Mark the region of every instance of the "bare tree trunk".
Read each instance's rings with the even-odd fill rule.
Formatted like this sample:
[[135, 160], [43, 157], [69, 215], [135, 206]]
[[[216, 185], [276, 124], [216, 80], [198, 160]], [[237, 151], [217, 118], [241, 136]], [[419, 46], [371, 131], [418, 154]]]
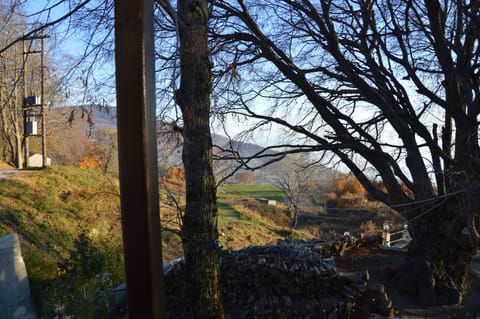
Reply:
[[[478, 158], [478, 146], [474, 143], [467, 142], [457, 147], [457, 157], [464, 159], [457, 163], [451, 178], [449, 194], [432, 200], [428, 206], [424, 206], [413, 211], [407, 216], [412, 220], [409, 224], [413, 240], [409, 245], [408, 260], [404, 268], [400, 269], [397, 280], [400, 288], [405, 291], [418, 294], [420, 303], [425, 305], [444, 304], [457, 304], [462, 302], [466, 279], [472, 258], [476, 252], [480, 238], [478, 233], [479, 209], [476, 204], [480, 201], [479, 179], [480, 165], [466, 157]], [[474, 172], [474, 174], [466, 174], [466, 172]], [[464, 129], [457, 129], [458, 133]]]
[[186, 208], [183, 223], [183, 244], [186, 261], [188, 290], [194, 318], [224, 318], [217, 246], [217, 224], [218, 212], [216, 204], [216, 193], [215, 182], [212, 169], [212, 145], [209, 120], [210, 110], [210, 96], [212, 84], [211, 66], [209, 58], [207, 34], [208, 9], [206, 0], [196, 1], [183, 0], [178, 2], [178, 20], [180, 39], [181, 85], [176, 95], [177, 102], [181, 108], [184, 122], [184, 129], [183, 160], [185, 169], [186, 187]]
[[293, 204], [293, 213], [291, 226], [294, 230], [297, 226], [298, 222], [299, 208], [297, 204]]
[[[23, 168], [23, 150], [22, 145], [23, 133], [22, 128], [19, 124], [18, 114], [22, 114], [20, 109], [18, 112], [15, 108], [13, 111], [13, 125], [15, 137], [15, 144], [16, 148], [15, 161], [16, 166], [19, 170]], [[15, 88], [15, 91], [17, 91], [17, 88]]]
[[22, 138], [17, 133], [16, 135], [16, 140], [15, 138], [16, 148], [15, 161], [17, 169], [22, 169], [23, 167], [23, 160], [22, 153], [23, 155], [22, 142]]
[[456, 197], [433, 209], [421, 218], [410, 224], [410, 229], [414, 240], [410, 243], [407, 262], [400, 270], [397, 277], [399, 288], [406, 292], [417, 294], [422, 305], [446, 304], [457, 304], [462, 302], [466, 278], [471, 260], [476, 251], [476, 246], [469, 229], [465, 224], [465, 220], [459, 210], [464, 208], [465, 202], [470, 195]]

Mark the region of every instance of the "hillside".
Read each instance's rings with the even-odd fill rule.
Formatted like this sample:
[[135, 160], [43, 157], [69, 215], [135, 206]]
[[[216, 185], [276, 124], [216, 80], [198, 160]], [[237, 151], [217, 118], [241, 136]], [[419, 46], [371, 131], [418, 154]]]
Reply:
[[[115, 108], [101, 111], [97, 109], [74, 107], [57, 107], [49, 109], [47, 119], [47, 155], [52, 158], [52, 163], [58, 165], [72, 165], [77, 166], [87, 157], [93, 152], [102, 153], [101, 147], [108, 149], [110, 144], [116, 144], [116, 113]], [[35, 144], [32, 149], [35, 150]]]
[[80, 282], [86, 283], [87, 271], [78, 273], [79, 267], [90, 267], [89, 262], [97, 260], [101, 272], [109, 272], [112, 285], [121, 282], [124, 277], [123, 273], [121, 229], [116, 177], [101, 174], [98, 170], [83, 170], [72, 167], [52, 166], [44, 170], [26, 171], [17, 173], [0, 181], [0, 235], [14, 232], [19, 234], [22, 251], [38, 310], [47, 317], [53, 317], [56, 305], [63, 304], [75, 305], [71, 299], [68, 303], [64, 296], [85, 302], [79, 295], [78, 289], [86, 288]]
[[[55, 305], [66, 303], [73, 309], [98, 297], [93, 291], [91, 295], [81, 297], [79, 289], [96, 289], [95, 275], [85, 270], [101, 265], [101, 272], [109, 273], [108, 289], [123, 281], [123, 273], [121, 227], [117, 177], [110, 174], [103, 174], [99, 169], [83, 169], [72, 167], [55, 165], [43, 170], [21, 171], [0, 181], [0, 236], [14, 232], [19, 234], [23, 255], [39, 311], [48, 317], [53, 316]], [[233, 194], [231, 190], [220, 190], [219, 198], [220, 216], [219, 221], [220, 235], [220, 243], [224, 249], [237, 249], [248, 245], [271, 243], [286, 237], [311, 237], [311, 235], [288, 230], [289, 219], [283, 207], [268, 207], [257, 202], [249, 196]], [[182, 207], [183, 183], [181, 177], [164, 180], [161, 184], [161, 215], [163, 229], [163, 256], [165, 261], [182, 256], [181, 242], [178, 233], [179, 225], [175, 203]], [[278, 197], [280, 192], [270, 187], [270, 191]], [[64, 295], [71, 295], [73, 299], [65, 300]], [[99, 264], [91, 265], [90, 260], [96, 260]]]
[[[20, 171], [0, 181], [0, 236], [13, 232], [19, 233], [23, 255], [39, 311], [47, 317], [53, 317], [59, 304], [72, 313], [90, 311], [86, 317], [103, 309], [105, 304], [97, 304], [112, 292], [113, 288], [124, 280], [122, 256], [121, 225], [117, 177], [110, 173], [106, 174], [99, 169], [81, 169], [76, 167], [55, 165], [43, 170]], [[342, 210], [334, 212], [303, 210], [296, 230], [290, 228], [291, 218], [283, 202], [281, 191], [272, 186], [258, 185], [224, 184], [218, 189], [219, 225], [219, 245], [226, 251], [236, 250], [247, 246], [271, 244], [286, 238], [298, 239], [329, 238], [332, 234], [347, 231], [353, 233], [377, 231], [386, 219], [400, 226], [401, 220], [383, 210], [372, 211]], [[177, 168], [171, 168], [160, 182], [163, 260], [167, 261], [183, 255], [179, 233], [181, 219], [179, 214], [184, 207], [184, 194], [183, 171]], [[258, 198], [276, 200], [276, 206], [271, 205]], [[108, 273], [109, 277], [98, 279], [98, 273]], [[91, 308], [84, 308], [84, 304], [91, 304]]]

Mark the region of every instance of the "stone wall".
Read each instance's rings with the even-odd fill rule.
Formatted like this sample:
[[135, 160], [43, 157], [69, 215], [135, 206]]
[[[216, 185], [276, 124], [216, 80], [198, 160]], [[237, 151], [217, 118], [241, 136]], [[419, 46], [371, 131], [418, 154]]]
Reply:
[[[221, 259], [222, 286], [227, 319], [345, 319], [370, 318], [371, 312], [387, 316], [393, 315], [392, 302], [388, 297], [383, 286], [379, 284], [369, 284], [369, 272], [355, 273], [342, 273], [336, 268], [334, 258], [347, 252], [354, 247], [365, 245], [377, 245], [382, 242], [381, 236], [358, 238], [351, 236], [339, 236], [329, 239], [317, 239], [305, 241], [282, 240], [275, 245], [251, 246], [237, 251], [221, 252]], [[191, 318], [184, 279], [184, 259], [180, 258], [164, 264], [166, 297], [166, 318], [176, 319]], [[125, 314], [125, 304], [121, 303], [119, 309]], [[118, 291], [124, 294], [124, 287]]]
[[[228, 318], [286, 319], [329, 318], [367, 318], [370, 312], [368, 297], [367, 274], [340, 274], [332, 263], [324, 260], [320, 256], [305, 245], [284, 242], [277, 245], [253, 246], [226, 254], [221, 258], [222, 281], [224, 297], [224, 303]], [[184, 271], [183, 263], [179, 262], [166, 273], [167, 318], [189, 318], [188, 302], [185, 296]]]

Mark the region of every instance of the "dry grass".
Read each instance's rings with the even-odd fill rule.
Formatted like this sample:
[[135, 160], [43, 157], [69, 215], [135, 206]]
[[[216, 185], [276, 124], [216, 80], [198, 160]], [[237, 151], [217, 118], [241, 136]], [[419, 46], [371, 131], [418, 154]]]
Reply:
[[0, 169], [9, 169], [13, 168], [12, 166], [7, 163], [6, 163], [2, 161], [0, 161]]

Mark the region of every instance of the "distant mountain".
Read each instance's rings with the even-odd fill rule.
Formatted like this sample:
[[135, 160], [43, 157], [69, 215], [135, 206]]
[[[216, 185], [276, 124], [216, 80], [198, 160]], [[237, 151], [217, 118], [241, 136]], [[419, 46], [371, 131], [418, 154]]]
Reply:
[[[55, 163], [71, 165], [78, 161], [92, 142], [97, 142], [96, 133], [104, 131], [115, 132], [117, 128], [116, 120], [117, 112], [116, 107], [56, 107], [50, 109], [48, 113], [47, 129], [51, 132], [47, 142], [51, 145], [49, 153]], [[159, 163], [169, 166], [182, 166], [182, 139], [180, 134], [174, 130], [174, 126], [159, 121], [157, 127]], [[262, 151], [263, 147], [256, 144], [232, 140], [225, 136], [217, 134], [212, 134], [212, 141], [214, 145], [213, 151], [217, 158], [232, 157], [232, 153], [226, 150], [231, 150], [242, 158], [247, 158]], [[238, 165], [238, 161], [232, 160], [215, 161], [215, 165], [219, 171], [231, 172]], [[266, 159], [254, 159], [247, 163], [254, 168], [265, 163]], [[261, 176], [257, 171], [256, 175]]]

